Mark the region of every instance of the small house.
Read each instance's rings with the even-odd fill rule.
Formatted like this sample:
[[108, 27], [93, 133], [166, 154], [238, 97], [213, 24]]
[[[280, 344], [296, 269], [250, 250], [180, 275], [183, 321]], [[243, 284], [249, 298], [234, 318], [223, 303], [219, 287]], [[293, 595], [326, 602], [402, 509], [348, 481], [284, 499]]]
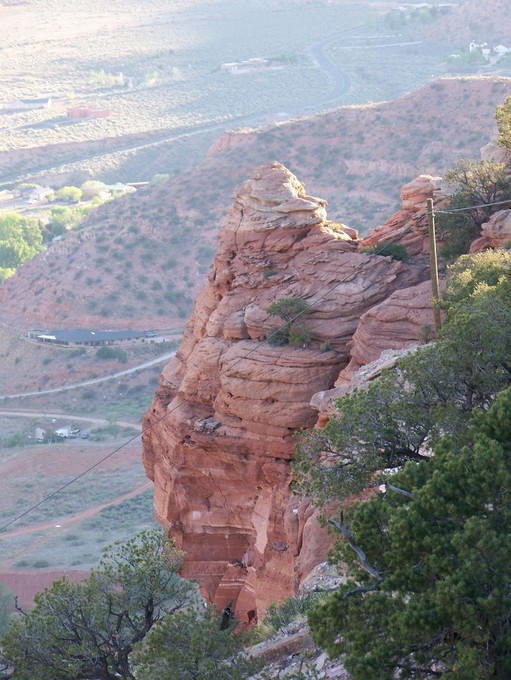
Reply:
[[28, 204], [34, 204], [47, 201], [49, 197], [53, 196], [53, 190], [49, 187], [39, 185], [35, 185], [32, 189], [28, 195], [27, 200]]
[[40, 109], [47, 109], [51, 107], [51, 98], [46, 97], [44, 98], [30, 98], [18, 99], [14, 101], [7, 103], [3, 104], [3, 109], [10, 111], [18, 111]]
[[246, 72], [244, 71], [257, 70], [267, 68], [269, 64], [268, 59], [257, 57], [238, 62], [234, 62], [222, 64], [221, 70], [231, 73]]
[[106, 108], [102, 108], [88, 105], [79, 105], [67, 109], [67, 117], [70, 119], [95, 118], [108, 118], [111, 114], [111, 110]]

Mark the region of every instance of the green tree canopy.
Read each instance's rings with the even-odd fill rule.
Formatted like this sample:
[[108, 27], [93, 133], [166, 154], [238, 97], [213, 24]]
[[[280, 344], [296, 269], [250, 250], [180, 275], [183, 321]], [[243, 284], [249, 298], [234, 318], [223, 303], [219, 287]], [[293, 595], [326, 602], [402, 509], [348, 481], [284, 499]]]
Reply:
[[261, 668], [260, 663], [244, 654], [242, 645], [243, 639], [239, 634], [233, 634], [232, 629], [221, 630], [219, 616], [214, 608], [208, 608], [202, 613], [191, 610], [180, 612], [173, 616], [167, 617], [148, 635], [147, 642], [136, 662], [136, 675], [139, 680], [213, 680], [240, 680], [251, 676]]
[[71, 203], [75, 203], [79, 202], [82, 197], [82, 191], [80, 188], [73, 186], [65, 186], [55, 191], [55, 197], [56, 199]]
[[405, 246], [399, 243], [391, 242], [381, 242], [373, 246], [367, 246], [361, 249], [361, 252], [389, 257], [395, 260], [405, 262], [410, 260], [410, 255]]
[[53, 235], [58, 235], [63, 234], [66, 230], [71, 229], [77, 226], [85, 215], [89, 213], [89, 208], [84, 206], [76, 206], [75, 208], [63, 206], [54, 206], [51, 210], [49, 221], [49, 226]]
[[56, 581], [53, 586], [36, 596], [34, 608], [26, 614], [16, 617], [1, 641], [4, 659], [16, 669], [16, 677], [20, 680], [68, 680], [72, 678], [99, 678], [109, 680], [115, 677], [133, 678], [130, 663], [130, 655], [135, 644], [143, 639], [152, 627], [166, 615], [174, 613], [189, 603], [193, 588], [192, 584], [178, 577], [177, 573], [183, 556], [159, 530], [141, 533], [124, 544], [116, 544], [107, 549], [97, 569], [83, 583], [71, 583], [65, 578]]
[[105, 190], [106, 186], [103, 182], [96, 180], [88, 180], [81, 185], [81, 190], [83, 199], [89, 200], [100, 195]]
[[446, 258], [451, 259], [463, 253], [468, 252], [471, 242], [476, 238], [480, 236], [482, 224], [486, 222], [492, 214], [504, 206], [490, 205], [511, 198], [511, 185], [506, 174], [505, 164], [485, 161], [480, 162], [461, 160], [445, 174], [445, 179], [451, 184], [453, 191], [444, 210], [452, 210], [456, 212], [448, 213], [439, 212], [437, 218], [438, 230], [444, 242], [440, 253]]
[[0, 216], [0, 280], [6, 278], [14, 273], [15, 269], [26, 261], [30, 259], [43, 249], [42, 245], [42, 235], [39, 227], [37, 221], [25, 218], [14, 212]]
[[511, 148], [511, 96], [506, 98], [505, 102], [501, 105], [497, 106], [496, 113], [496, 118], [499, 132], [499, 136], [497, 142], [499, 145], [505, 148]]
[[2, 634], [8, 627], [14, 606], [14, 593], [6, 586], [2, 583], [0, 583], [0, 634]]
[[338, 520], [331, 520], [345, 537], [339, 554], [350, 567], [352, 579], [309, 616], [314, 639], [332, 655], [344, 654], [346, 666], [354, 680], [387, 680], [392, 677], [425, 679], [444, 677], [456, 680], [504, 680], [511, 676], [511, 529], [511, 388], [499, 395], [489, 411], [477, 410], [471, 421], [464, 448], [451, 438], [439, 441], [432, 460], [406, 464], [403, 470], [390, 478], [386, 493], [380, 493], [368, 501], [355, 504]]

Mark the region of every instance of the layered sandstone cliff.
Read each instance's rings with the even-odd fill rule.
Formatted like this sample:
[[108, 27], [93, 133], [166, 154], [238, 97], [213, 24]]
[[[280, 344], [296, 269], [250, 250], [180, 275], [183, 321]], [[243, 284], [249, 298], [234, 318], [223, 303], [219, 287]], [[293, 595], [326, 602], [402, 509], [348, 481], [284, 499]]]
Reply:
[[[155, 481], [155, 514], [186, 552], [185, 575], [198, 579], [206, 596], [222, 607], [232, 599], [238, 617], [245, 622], [253, 620], [272, 602], [292, 593], [315, 564], [324, 559], [326, 541], [307, 502], [292, 495], [290, 463], [294, 453], [294, 432], [315, 423], [318, 413], [309, 403], [315, 393], [332, 388], [351, 357], [352, 341], [361, 320], [399, 291], [410, 290], [428, 278], [426, 267], [359, 252], [357, 233], [327, 220], [324, 200], [308, 196], [298, 180], [277, 162], [257, 169], [249, 180], [239, 186], [219, 236], [217, 253], [205, 288], [198, 297], [181, 346], [175, 358], [165, 367], [153, 402], [145, 417], [144, 458], [148, 476]], [[266, 313], [271, 302], [283, 298], [304, 298], [311, 308], [304, 322], [312, 336], [306, 347], [273, 346], [264, 340], [282, 321]], [[409, 321], [405, 343], [418, 339], [420, 323]], [[396, 325], [387, 346], [396, 344]], [[403, 292], [406, 307], [414, 296]]]

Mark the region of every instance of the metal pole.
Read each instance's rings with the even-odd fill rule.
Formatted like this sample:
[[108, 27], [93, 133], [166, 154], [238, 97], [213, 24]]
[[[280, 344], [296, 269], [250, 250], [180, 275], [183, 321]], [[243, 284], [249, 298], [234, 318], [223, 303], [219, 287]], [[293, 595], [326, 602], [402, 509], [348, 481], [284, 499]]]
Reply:
[[436, 334], [438, 335], [441, 329], [441, 323], [440, 308], [438, 307], [439, 295], [439, 285], [438, 266], [436, 245], [435, 226], [433, 207], [433, 199], [427, 199], [427, 208], [429, 235], [430, 253], [430, 264], [432, 288], [432, 296], [434, 317]]

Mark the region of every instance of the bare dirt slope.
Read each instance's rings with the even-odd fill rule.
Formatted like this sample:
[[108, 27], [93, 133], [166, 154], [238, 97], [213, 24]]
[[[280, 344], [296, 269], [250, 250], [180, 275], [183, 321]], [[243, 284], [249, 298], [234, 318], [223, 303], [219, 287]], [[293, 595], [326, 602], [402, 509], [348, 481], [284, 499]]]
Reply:
[[465, 0], [448, 15], [441, 17], [435, 22], [423, 30], [423, 36], [453, 47], [467, 47], [471, 40], [480, 43], [487, 42], [491, 44], [502, 43], [510, 48], [511, 6], [508, 0]]
[[84, 225], [23, 266], [0, 289], [0, 320], [12, 328], [49, 327], [127, 328], [135, 323], [148, 328], [178, 327], [188, 315], [194, 298], [206, 278], [217, 233], [236, 185], [247, 177], [254, 167], [278, 159], [304, 182], [309, 193], [328, 199], [328, 216], [365, 232], [384, 222], [398, 207], [400, 186], [422, 173], [441, 174], [459, 158], [478, 158], [480, 148], [496, 135], [495, 107], [511, 94], [510, 78], [473, 77], [440, 79], [396, 101], [358, 107], [345, 107], [326, 114], [225, 138], [215, 145], [216, 151], [192, 170], [105, 205], [89, 215]]

